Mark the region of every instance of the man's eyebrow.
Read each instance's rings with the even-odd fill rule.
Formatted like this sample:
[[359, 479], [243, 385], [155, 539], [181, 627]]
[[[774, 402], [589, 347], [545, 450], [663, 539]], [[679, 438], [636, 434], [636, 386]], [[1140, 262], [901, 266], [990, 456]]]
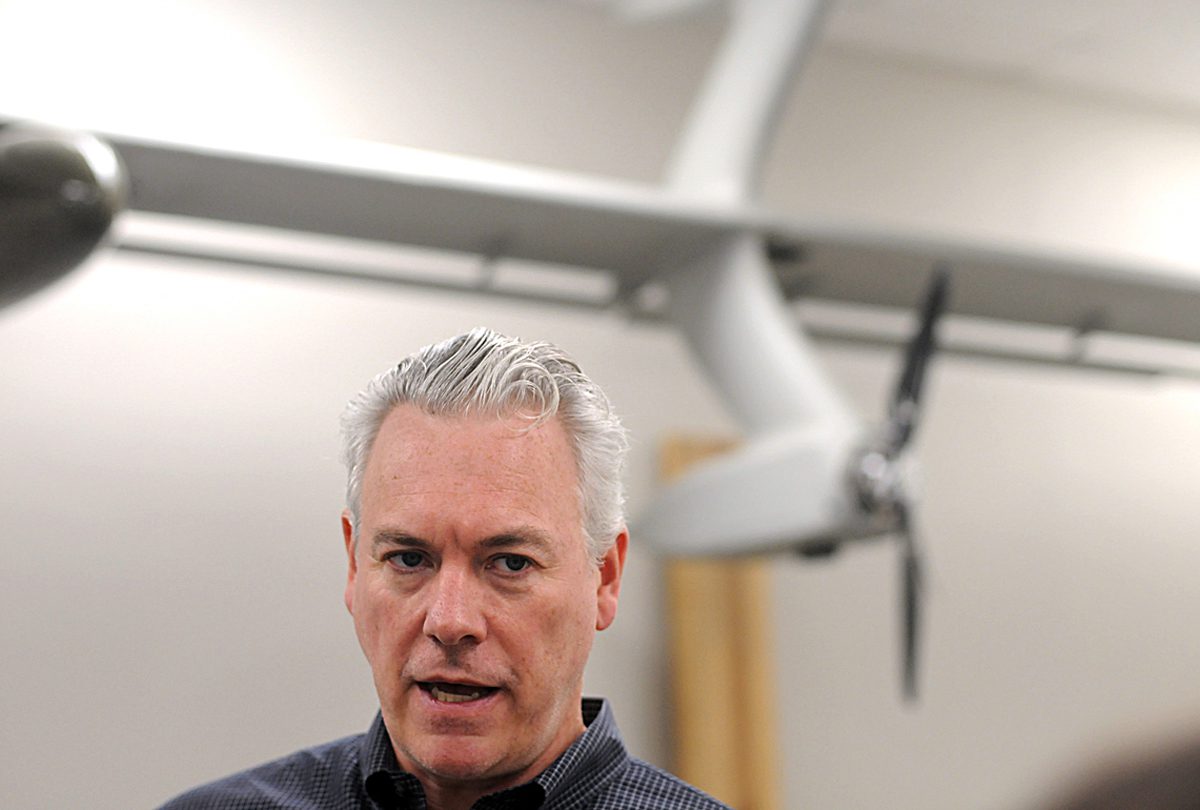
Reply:
[[408, 548], [427, 549], [431, 546], [427, 541], [399, 530], [390, 530], [384, 529], [376, 533], [373, 537], [371, 543], [373, 549], [390, 546], [402, 546]]
[[[489, 550], [533, 547], [545, 553], [554, 552], [555, 544], [551, 535], [543, 529], [530, 526], [522, 526], [490, 536], [480, 541], [479, 547]], [[401, 530], [389, 529], [382, 529], [372, 537], [371, 545], [374, 550], [383, 547], [400, 547], [427, 550], [433, 547], [430, 542]]]
[[527, 547], [533, 547], [545, 553], [553, 552], [555, 545], [551, 536], [543, 530], [535, 527], [520, 527], [515, 529], [491, 536], [481, 541], [480, 546], [488, 550]]

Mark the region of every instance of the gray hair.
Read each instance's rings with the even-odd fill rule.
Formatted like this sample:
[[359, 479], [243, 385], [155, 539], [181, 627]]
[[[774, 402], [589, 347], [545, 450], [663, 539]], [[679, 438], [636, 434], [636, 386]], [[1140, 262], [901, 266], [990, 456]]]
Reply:
[[423, 348], [373, 379], [347, 406], [342, 416], [343, 460], [347, 468], [347, 504], [356, 538], [359, 525], [363, 476], [369, 455], [383, 421], [397, 405], [411, 403], [436, 416], [470, 415], [525, 418], [529, 431], [557, 416], [565, 429], [574, 450], [583, 527], [591, 554], [599, 561], [624, 526], [624, 493], [621, 474], [628, 445], [627, 434], [604, 392], [562, 350], [546, 342], [523, 342], [482, 327]]

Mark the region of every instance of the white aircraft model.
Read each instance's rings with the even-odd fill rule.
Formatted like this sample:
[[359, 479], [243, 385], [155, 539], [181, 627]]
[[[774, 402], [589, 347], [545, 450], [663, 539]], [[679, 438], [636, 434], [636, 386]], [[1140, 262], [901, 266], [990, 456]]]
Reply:
[[[903, 589], [903, 682], [907, 695], [915, 694], [921, 560], [900, 458], [915, 430], [922, 381], [941, 312], [1194, 341], [1200, 340], [1200, 278], [1084, 260], [781, 218], [754, 204], [762, 158], [783, 98], [814, 38], [826, 3], [819, 0], [734, 0], [726, 39], [681, 140], [663, 187], [616, 182], [380, 145], [304, 146], [277, 143], [268, 150], [220, 149], [194, 144], [156, 142], [113, 133], [105, 135], [129, 173], [129, 208], [143, 212], [475, 254], [563, 264], [615, 274], [616, 292], [595, 305], [641, 310], [639, 291], [651, 284], [666, 284], [666, 316], [679, 328], [745, 428], [746, 440], [737, 451], [712, 461], [667, 489], [634, 524], [639, 536], [669, 554], [734, 556], [792, 549], [811, 556], [829, 553], [846, 541], [890, 535], [899, 540]], [[94, 245], [126, 193], [112, 153], [98, 140], [8, 126], [0, 129], [0, 305], [62, 274]], [[789, 252], [805, 275], [807, 293], [815, 297], [910, 306], [925, 278], [933, 278], [884, 428], [871, 432], [848, 409], [788, 310], [770, 257]], [[142, 234], [126, 231], [117, 245], [123, 249], [239, 261], [220, 242]], [[21, 185], [11, 179], [47, 171], [52, 181]], [[62, 224], [88, 209], [90, 227]], [[518, 295], [541, 300], [563, 299], [527, 288]], [[515, 294], [485, 283], [474, 291]]]

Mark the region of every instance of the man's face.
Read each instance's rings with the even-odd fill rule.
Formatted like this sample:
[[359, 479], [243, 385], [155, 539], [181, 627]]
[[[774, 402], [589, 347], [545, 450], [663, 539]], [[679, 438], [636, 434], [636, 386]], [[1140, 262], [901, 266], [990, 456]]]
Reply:
[[374, 678], [384, 718], [401, 766], [419, 777], [445, 785], [478, 785], [486, 792], [525, 781], [543, 769], [583, 731], [580, 709], [583, 672], [595, 630], [606, 628], [614, 618], [626, 542], [624, 533], [599, 566], [590, 557], [582, 530], [574, 455], [557, 418], [525, 433], [520, 419], [434, 417], [406, 404], [395, 409], [384, 421], [368, 460], [363, 480], [359, 533], [355, 542], [345, 515], [342, 522], [350, 561], [345, 598]]

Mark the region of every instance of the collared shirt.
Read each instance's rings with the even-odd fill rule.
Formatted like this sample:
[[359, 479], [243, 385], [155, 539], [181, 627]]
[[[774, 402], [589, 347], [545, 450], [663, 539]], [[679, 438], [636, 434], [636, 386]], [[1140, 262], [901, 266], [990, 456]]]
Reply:
[[[374, 810], [427, 810], [424, 792], [416, 777], [400, 768], [381, 715], [377, 715], [368, 732], [299, 752], [193, 790], [167, 803], [161, 810], [351, 810], [358, 807]], [[629, 755], [620, 736], [610, 706], [603, 700], [584, 698], [582, 708], [586, 731], [545, 770], [530, 782], [480, 798], [472, 810], [729, 810], [726, 806], [662, 770]]]

